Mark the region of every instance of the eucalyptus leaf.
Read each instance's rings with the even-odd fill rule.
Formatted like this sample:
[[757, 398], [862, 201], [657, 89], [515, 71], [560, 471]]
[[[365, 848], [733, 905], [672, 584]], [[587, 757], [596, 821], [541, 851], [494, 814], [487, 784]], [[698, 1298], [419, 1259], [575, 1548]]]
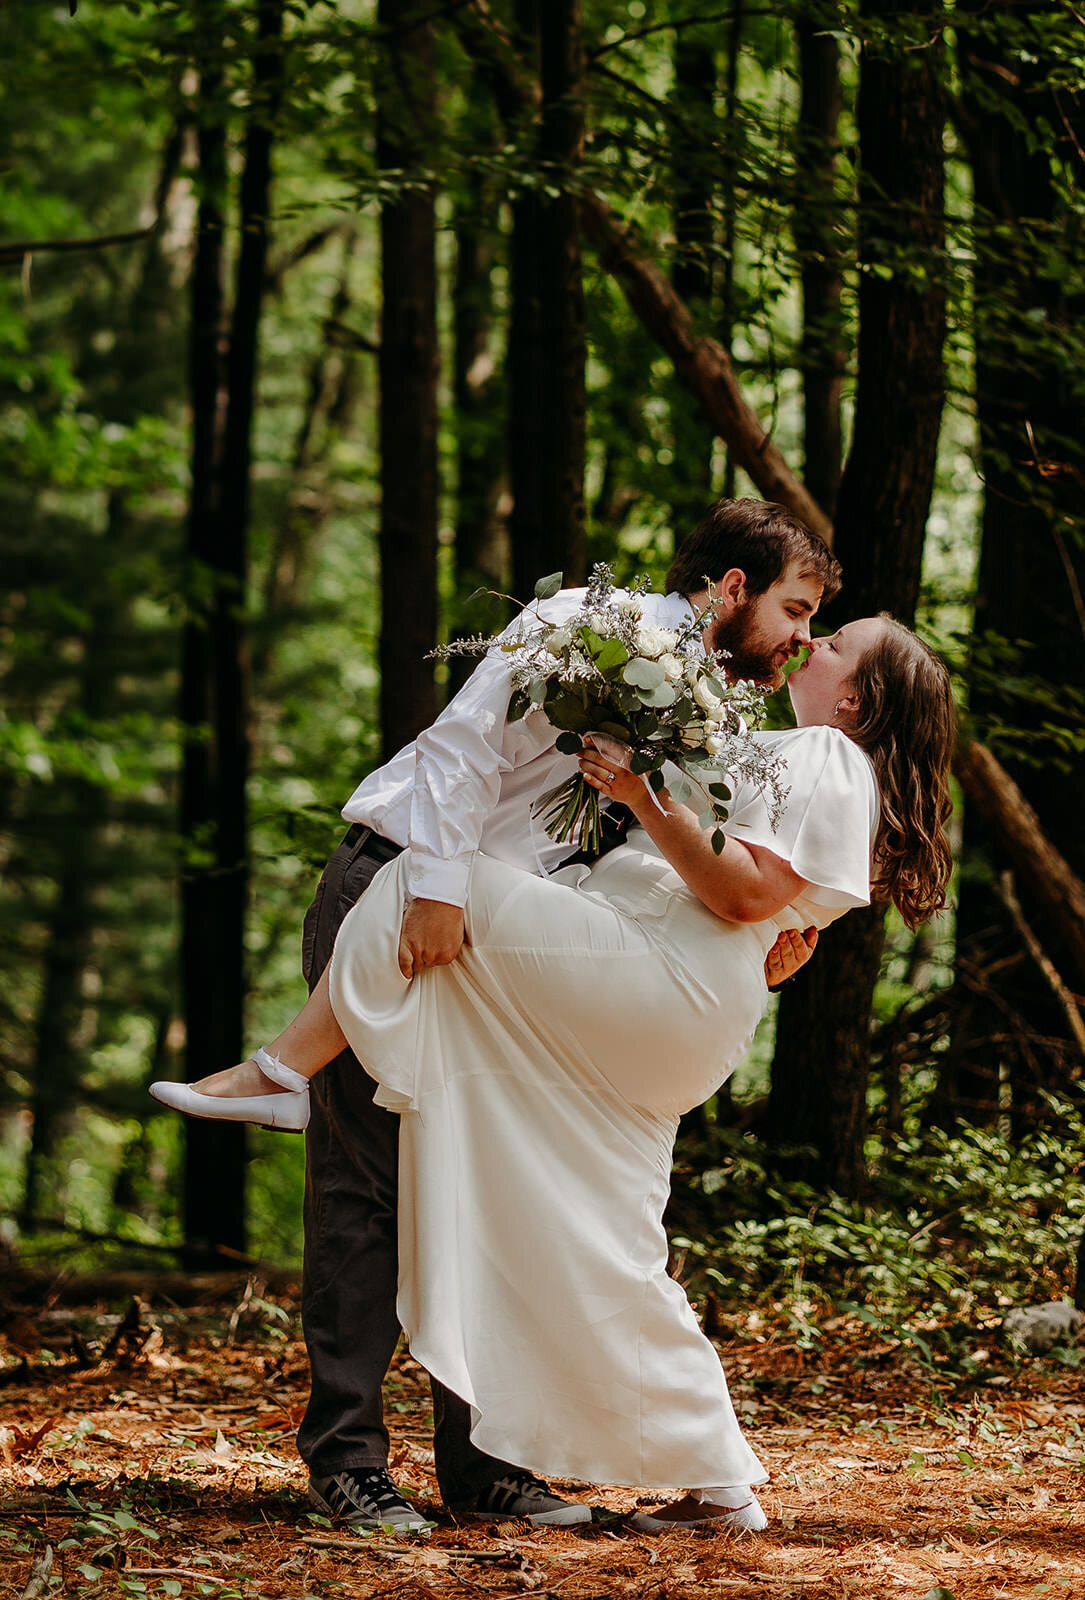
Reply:
[[637, 656], [628, 662], [622, 674], [625, 682], [641, 690], [650, 690], [666, 683], [666, 675], [662, 667], [657, 663]]
[[693, 792], [692, 786], [683, 776], [669, 784], [669, 791], [672, 799], [676, 802], [682, 804], [687, 803], [692, 796]]
[[546, 698], [547, 690], [547, 679], [538, 677], [532, 680], [528, 688], [528, 695], [532, 705], [542, 705]]
[[604, 675], [610, 675], [615, 673], [629, 661], [629, 653], [625, 646], [618, 640], [606, 640], [598, 653], [594, 655], [595, 664]]
[[664, 679], [660, 684], [652, 689], [640, 689], [640, 698], [645, 705], [662, 708], [672, 705], [677, 695], [677, 690]]
[[701, 827], [705, 829], [715, 827], [718, 821], [716, 813], [713, 808], [708, 808], [701, 813], [698, 820]]
[[555, 742], [556, 749], [563, 754], [578, 754], [583, 747], [583, 740], [579, 734], [569, 730], [560, 732]]
[[653, 791], [657, 794], [661, 792], [665, 786], [665, 781], [661, 770], [657, 769], [653, 769], [648, 776], [648, 782]]
[[718, 828], [711, 834], [711, 843], [713, 851], [717, 856], [723, 853], [726, 842], [726, 835]]
[[721, 782], [713, 782], [708, 785], [708, 789], [709, 793], [720, 800], [727, 801], [731, 800], [731, 792], [727, 785]]
[[507, 721], [514, 722], [522, 719], [531, 704], [529, 697], [521, 690], [515, 690], [511, 696], [507, 713]]
[[637, 749], [633, 754], [630, 763], [630, 769], [634, 775], [643, 775], [652, 770], [655, 764], [655, 759], [651, 754]]
[[540, 579], [536, 584], [534, 590], [535, 599], [546, 600], [553, 597], [561, 588], [563, 577], [563, 571], [558, 571]]

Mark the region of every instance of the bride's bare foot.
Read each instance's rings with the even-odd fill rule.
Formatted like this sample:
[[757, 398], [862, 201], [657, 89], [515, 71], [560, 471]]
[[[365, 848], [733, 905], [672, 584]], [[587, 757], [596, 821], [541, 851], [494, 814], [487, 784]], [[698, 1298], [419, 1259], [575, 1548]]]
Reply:
[[255, 1060], [251, 1059], [211, 1075], [191, 1085], [193, 1089], [203, 1094], [225, 1098], [236, 1098], [288, 1092], [282, 1085], [273, 1082], [263, 1074]]

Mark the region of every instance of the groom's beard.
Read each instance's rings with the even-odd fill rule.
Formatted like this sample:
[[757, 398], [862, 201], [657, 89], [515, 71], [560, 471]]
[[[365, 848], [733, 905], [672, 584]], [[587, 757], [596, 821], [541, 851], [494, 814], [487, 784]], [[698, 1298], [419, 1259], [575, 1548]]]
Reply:
[[730, 679], [749, 679], [769, 690], [778, 689], [784, 680], [782, 654], [789, 658], [794, 652], [789, 640], [784, 645], [769, 638], [758, 624], [756, 601], [747, 600], [727, 618], [721, 618], [705, 632], [704, 642], [707, 649], [729, 652], [725, 664], [727, 674]]

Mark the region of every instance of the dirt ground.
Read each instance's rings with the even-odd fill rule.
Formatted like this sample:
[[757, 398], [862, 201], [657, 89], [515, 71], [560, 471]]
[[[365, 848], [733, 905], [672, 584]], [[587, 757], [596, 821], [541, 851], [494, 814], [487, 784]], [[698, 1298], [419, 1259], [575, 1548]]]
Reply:
[[399, 1356], [387, 1392], [394, 1476], [436, 1520], [434, 1530], [418, 1540], [351, 1536], [310, 1511], [292, 1437], [305, 1402], [307, 1370], [298, 1332], [296, 1295], [250, 1281], [181, 1310], [158, 1294], [122, 1315], [53, 1303], [30, 1315], [9, 1313], [0, 1356], [0, 1597], [89, 1596], [347, 1597], [558, 1596], [563, 1600], [618, 1596], [649, 1600], [760, 1596], [782, 1600], [986, 1600], [1017, 1596], [1085, 1597], [1085, 1399], [1080, 1370], [1045, 1357], [1018, 1366], [992, 1341], [977, 1385], [934, 1379], [856, 1326], [834, 1325], [817, 1357], [802, 1352], [770, 1312], [738, 1324], [721, 1345], [736, 1404], [772, 1480], [760, 1494], [771, 1520], [767, 1533], [736, 1540], [696, 1531], [653, 1538], [627, 1531], [622, 1514], [653, 1499], [629, 1490], [563, 1485], [596, 1509], [583, 1529], [534, 1531], [525, 1524], [458, 1524], [441, 1511], [433, 1478], [427, 1383], [409, 1356]]

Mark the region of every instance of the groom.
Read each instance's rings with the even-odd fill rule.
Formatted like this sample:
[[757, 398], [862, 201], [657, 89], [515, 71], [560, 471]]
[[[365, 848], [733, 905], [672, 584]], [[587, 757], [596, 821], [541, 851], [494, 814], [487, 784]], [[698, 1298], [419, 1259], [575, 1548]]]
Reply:
[[[305, 922], [302, 963], [311, 988], [328, 963], [339, 924], [382, 865], [410, 845], [410, 896], [402, 924], [398, 961], [405, 976], [455, 960], [464, 942], [464, 908], [471, 860], [479, 849], [530, 871], [553, 871], [570, 853], [532, 825], [531, 805], [539, 795], [577, 770], [576, 759], [555, 751], [556, 730], [539, 714], [508, 724], [509, 677], [502, 660], [487, 656], [433, 725], [361, 784], [342, 811], [352, 826], [324, 871]], [[397, 1342], [396, 1168], [399, 1118], [371, 1102], [375, 1085], [347, 1051], [313, 1080], [307, 1143], [303, 1323], [312, 1371], [311, 1397], [297, 1440], [310, 1471], [310, 1498], [319, 1509], [357, 1528], [425, 1529], [427, 1521], [401, 1494], [388, 1472], [388, 1436], [382, 1416], [382, 1384]], [[788, 659], [809, 641], [810, 619], [839, 588], [840, 568], [822, 541], [780, 505], [742, 500], [717, 502], [680, 548], [667, 576], [667, 596], [644, 596], [644, 620], [676, 629], [715, 602], [716, 612], [704, 635], [706, 647], [729, 651], [728, 673], [778, 688]], [[538, 1526], [589, 1521], [589, 1507], [566, 1503], [521, 1467], [486, 1455], [469, 1442], [470, 1407], [437, 1383], [433, 1384], [435, 1470], [443, 1502], [456, 1514], [487, 1519], [525, 1517]], [[793, 940], [771, 952], [766, 974], [771, 985], [796, 970], [809, 953]], [[547, 621], [559, 621], [574, 611], [582, 592], [562, 591], [538, 607]]]

